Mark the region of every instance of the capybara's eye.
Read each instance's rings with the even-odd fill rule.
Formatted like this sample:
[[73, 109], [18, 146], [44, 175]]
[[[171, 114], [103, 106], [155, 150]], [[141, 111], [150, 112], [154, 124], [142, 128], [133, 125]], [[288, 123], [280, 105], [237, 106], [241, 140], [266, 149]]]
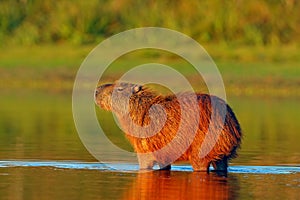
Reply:
[[117, 87], [117, 91], [123, 91], [124, 88], [120, 87]]

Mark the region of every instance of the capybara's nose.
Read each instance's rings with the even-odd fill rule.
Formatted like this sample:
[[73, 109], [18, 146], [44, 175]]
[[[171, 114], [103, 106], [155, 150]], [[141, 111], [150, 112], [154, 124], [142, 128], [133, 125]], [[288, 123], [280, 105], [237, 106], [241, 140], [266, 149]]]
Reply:
[[95, 95], [96, 98], [99, 93], [98, 89], [98, 87], [95, 91], [94, 95]]
[[103, 84], [105, 85], [98, 86], [95, 91], [95, 97], [97, 97], [99, 93], [101, 93], [102, 90], [107, 87], [113, 85], [111, 84]]
[[101, 86], [97, 87], [94, 93], [94, 97], [97, 98], [98, 95], [103, 88], [104, 87]]

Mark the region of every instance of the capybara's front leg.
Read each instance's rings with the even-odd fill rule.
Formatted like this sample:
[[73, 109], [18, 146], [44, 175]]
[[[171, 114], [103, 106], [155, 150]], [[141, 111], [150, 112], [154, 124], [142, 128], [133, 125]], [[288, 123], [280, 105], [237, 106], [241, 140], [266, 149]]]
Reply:
[[138, 158], [139, 166], [140, 170], [149, 170], [153, 169], [154, 163], [155, 163], [153, 155], [149, 153], [138, 153]]
[[191, 159], [190, 161], [194, 171], [210, 172], [209, 171], [210, 162], [206, 161], [208, 160], [200, 159]]

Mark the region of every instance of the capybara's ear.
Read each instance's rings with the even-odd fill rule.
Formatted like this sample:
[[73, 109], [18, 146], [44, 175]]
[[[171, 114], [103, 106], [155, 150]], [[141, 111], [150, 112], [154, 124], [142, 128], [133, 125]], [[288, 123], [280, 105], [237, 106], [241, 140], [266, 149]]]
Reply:
[[139, 92], [142, 88], [143, 87], [139, 85], [135, 85], [133, 88], [133, 93], [135, 93]]

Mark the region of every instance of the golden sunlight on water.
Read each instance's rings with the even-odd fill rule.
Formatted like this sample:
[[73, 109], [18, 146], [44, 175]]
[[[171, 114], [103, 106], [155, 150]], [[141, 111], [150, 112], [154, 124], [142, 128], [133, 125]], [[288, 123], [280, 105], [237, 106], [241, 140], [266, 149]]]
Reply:
[[[146, 173], [140, 173], [130, 170], [112, 170], [101, 165], [90, 155], [80, 141], [74, 126], [69, 95], [35, 92], [30, 93], [6, 94], [1, 95], [0, 136], [0, 189], [1, 199], [133, 199], [297, 199], [300, 187], [300, 174], [299, 169], [300, 151], [298, 142], [300, 138], [297, 130], [300, 130], [300, 126], [298, 122], [299, 108], [298, 99], [265, 99], [240, 97], [228, 99], [240, 121], [244, 135], [243, 143], [237, 159], [231, 160], [228, 177], [221, 177], [214, 173], [209, 174], [192, 172], [191, 166], [180, 167], [174, 166], [171, 172], [157, 171]], [[124, 137], [119, 136], [123, 133], [110, 121], [112, 116], [107, 116], [104, 127], [112, 135], [107, 135], [116, 144], [124, 144]]]

